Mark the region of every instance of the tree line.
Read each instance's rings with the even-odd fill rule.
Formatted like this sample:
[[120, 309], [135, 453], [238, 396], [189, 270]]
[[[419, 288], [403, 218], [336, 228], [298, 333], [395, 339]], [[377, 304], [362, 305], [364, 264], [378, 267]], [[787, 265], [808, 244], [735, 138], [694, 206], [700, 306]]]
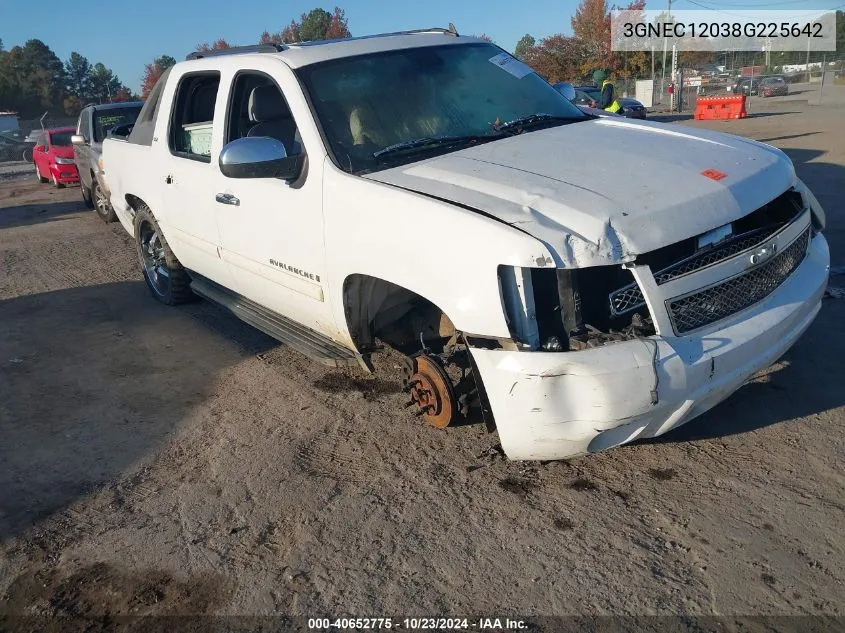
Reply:
[[[293, 20], [278, 32], [263, 31], [258, 38], [258, 44], [287, 44], [299, 42], [346, 38], [351, 36], [345, 11], [339, 7], [335, 7], [333, 13], [321, 8], [315, 8], [308, 12], [302, 14], [299, 20]], [[164, 71], [177, 62], [170, 55], [161, 55], [145, 66], [142, 82], [142, 98], [146, 98]], [[233, 47], [227, 40], [222, 39], [197, 45], [196, 50], [205, 52], [217, 50], [223, 50]]]
[[113, 71], [101, 63], [92, 63], [78, 52], [74, 52], [63, 62], [42, 40], [32, 39], [7, 51], [0, 40], [0, 107], [17, 112], [23, 118], [37, 118], [46, 111], [55, 116], [76, 115], [84, 105], [91, 102], [128, 101], [134, 98], [132, 91], [120, 81]]
[[[582, 0], [571, 20], [572, 35], [554, 34], [538, 40], [530, 34], [524, 35], [517, 43], [514, 54], [551, 82], [591, 79], [593, 71], [600, 69], [607, 70], [615, 77], [628, 78], [650, 76], [652, 69], [662, 72], [663, 51], [611, 51], [611, 24], [616, 6], [611, 7], [605, 0]], [[762, 52], [727, 53], [712, 51], [683, 51], [678, 53], [678, 65], [683, 68], [699, 68], [712, 63], [734, 67], [761, 64], [764, 57]], [[780, 65], [804, 63], [807, 57], [805, 52], [793, 51], [771, 55], [772, 70], [777, 70]], [[845, 57], [845, 11], [836, 11], [837, 56]], [[631, 0], [622, 10], [645, 11], [645, 0]], [[824, 53], [811, 53], [810, 62], [824, 59]], [[656, 21], [670, 21], [671, 17], [663, 12]], [[670, 63], [671, 55], [665, 60]], [[828, 52], [828, 60], [833, 56]]]
[[[22, 118], [33, 118], [48, 110], [52, 115], [76, 115], [85, 104], [92, 102], [126, 101], [139, 98], [104, 64], [91, 62], [78, 52], [73, 52], [63, 63], [44, 42], [34, 39], [5, 51], [0, 39], [0, 107], [17, 111]], [[596, 69], [607, 69], [612, 75], [623, 78], [648, 76], [652, 68], [661, 71], [662, 55], [641, 50], [625, 52], [611, 51], [610, 30], [613, 8], [604, 0], [582, 0], [571, 20], [572, 35], [554, 34], [538, 40], [529, 34], [523, 35], [513, 53], [549, 81], [589, 79]], [[338, 6], [331, 12], [321, 8], [314, 8], [276, 32], [264, 31], [256, 38], [259, 44], [279, 44], [351, 37], [345, 11]], [[174, 57], [164, 54], [144, 66], [140, 98], [145, 99], [163, 72], [177, 62]], [[727, 61], [725, 53], [687, 51], [679, 53], [679, 63], [683, 68]], [[845, 12], [837, 11], [837, 53], [845, 56]], [[772, 64], [803, 63], [807, 58], [803, 52], [773, 55]], [[221, 38], [215, 41], [198, 44], [196, 50], [207, 51], [227, 49], [233, 45]], [[752, 52], [741, 56], [741, 65], [759, 64], [762, 54]], [[635, 11], [645, 10], [645, 0], [631, 0], [625, 9]], [[822, 55], [813, 53], [810, 61], [818, 61]], [[736, 53], [731, 61], [736, 64]]]

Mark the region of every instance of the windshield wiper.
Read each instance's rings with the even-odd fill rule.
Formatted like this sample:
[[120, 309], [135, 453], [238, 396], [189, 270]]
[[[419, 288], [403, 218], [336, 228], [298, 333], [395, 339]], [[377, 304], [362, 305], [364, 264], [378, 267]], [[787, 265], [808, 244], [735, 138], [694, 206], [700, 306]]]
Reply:
[[441, 136], [423, 137], [395, 144], [384, 148], [373, 153], [373, 158], [379, 158], [387, 155], [415, 149], [422, 149], [432, 147], [439, 147], [447, 145], [466, 144], [491, 140], [498, 138], [498, 135], [461, 135], [457, 136]]
[[537, 124], [552, 122], [571, 122], [585, 120], [589, 117], [583, 116], [563, 116], [544, 113], [537, 113], [528, 115], [493, 126], [496, 131], [505, 131], [516, 128], [521, 129]]

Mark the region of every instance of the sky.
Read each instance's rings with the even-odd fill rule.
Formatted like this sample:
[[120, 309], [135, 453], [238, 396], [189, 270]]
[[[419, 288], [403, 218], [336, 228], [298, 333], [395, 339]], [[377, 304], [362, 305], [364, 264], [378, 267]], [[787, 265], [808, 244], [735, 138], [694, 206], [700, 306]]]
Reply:
[[[147, 0], [140, 2], [113, 0], [76, 0], [71, 4], [35, 4], [21, 0], [0, 0], [0, 36], [6, 49], [32, 38], [42, 39], [63, 61], [75, 50], [93, 63], [102, 62], [116, 73], [122, 82], [134, 90], [139, 90], [144, 65], [163, 53], [182, 60], [199, 43], [224, 38], [232, 44], [255, 44], [262, 30], [279, 31], [293, 19], [319, 5], [317, 0]], [[487, 33], [499, 46], [511, 51], [521, 36], [528, 32], [538, 39], [556, 33], [571, 33], [570, 22], [579, 0], [426, 0], [411, 3], [400, 0], [334, 0], [321, 6], [329, 11], [337, 4], [346, 10], [350, 30], [353, 36], [454, 24], [460, 33], [473, 34]], [[695, 0], [673, 0], [673, 9], [694, 9], [706, 2], [711, 6], [725, 8], [830, 9], [842, 5], [845, 0]], [[657, 9], [666, 7], [666, 0], [647, 1], [647, 9]]]

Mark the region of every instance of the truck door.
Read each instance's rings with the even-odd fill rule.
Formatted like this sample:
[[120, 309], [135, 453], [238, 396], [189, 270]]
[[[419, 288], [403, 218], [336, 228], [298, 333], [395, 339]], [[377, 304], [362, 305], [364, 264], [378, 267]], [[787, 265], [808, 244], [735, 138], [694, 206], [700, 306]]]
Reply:
[[216, 208], [213, 189], [219, 172], [217, 157], [224, 119], [225, 97], [220, 97], [221, 107], [217, 107], [220, 72], [208, 70], [184, 73], [180, 78], [172, 77], [169, 81], [178, 81], [173, 98], [166, 141], [170, 152], [161, 154], [168, 163], [163, 182], [165, 214], [157, 217], [171, 247], [183, 266], [224, 286], [231, 287], [232, 281], [228, 269], [219, 252], [220, 240], [215, 216]]
[[305, 153], [307, 157], [301, 176], [293, 182], [272, 178], [228, 178], [218, 171], [215, 195], [223, 258], [229, 264], [238, 293], [273, 311], [332, 337], [336, 332], [328, 298], [323, 232], [322, 187], [322, 164], [325, 153], [299, 85], [289, 68], [275, 60], [253, 60], [253, 68], [240, 71], [232, 78], [224, 144], [240, 138], [262, 136], [274, 138], [283, 143], [289, 156]]
[[77, 134], [83, 136], [85, 143], [81, 145], [74, 145], [74, 150], [76, 163], [79, 173], [81, 186], [88, 191], [89, 198], [92, 187], [92, 173], [91, 150], [90, 144], [94, 142], [92, 136], [92, 132], [90, 123], [91, 113], [91, 109], [85, 108], [80, 114], [77, 127]]

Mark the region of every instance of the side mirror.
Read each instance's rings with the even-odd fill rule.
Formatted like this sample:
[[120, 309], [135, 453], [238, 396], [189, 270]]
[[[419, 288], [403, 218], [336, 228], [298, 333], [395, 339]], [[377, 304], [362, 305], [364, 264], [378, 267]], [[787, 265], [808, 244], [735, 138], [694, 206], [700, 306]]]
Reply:
[[296, 179], [301, 173], [304, 161], [304, 155], [288, 156], [284, 144], [279, 140], [268, 137], [246, 137], [232, 141], [223, 147], [219, 157], [219, 164], [221, 172], [224, 176], [231, 178], [280, 178], [288, 181]]
[[81, 135], [75, 134], [71, 136], [71, 143], [74, 145], [85, 145], [86, 143], [86, 139]]

